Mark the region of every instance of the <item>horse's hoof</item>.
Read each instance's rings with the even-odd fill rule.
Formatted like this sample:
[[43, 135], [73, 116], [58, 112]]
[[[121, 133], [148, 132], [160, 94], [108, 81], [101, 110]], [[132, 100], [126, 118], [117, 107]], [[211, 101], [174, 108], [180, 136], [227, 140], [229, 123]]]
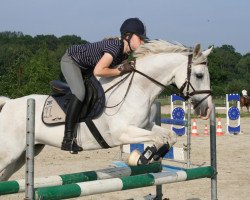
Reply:
[[130, 155], [128, 159], [128, 162], [129, 166], [137, 166], [138, 164], [139, 159], [140, 159], [141, 154], [136, 148]]

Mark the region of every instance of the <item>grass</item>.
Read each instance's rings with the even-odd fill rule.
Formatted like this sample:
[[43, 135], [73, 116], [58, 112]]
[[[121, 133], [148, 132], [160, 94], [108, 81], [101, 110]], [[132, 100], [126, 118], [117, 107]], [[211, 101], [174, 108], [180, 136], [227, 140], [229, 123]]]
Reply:
[[242, 117], [250, 117], [250, 112], [241, 112], [240, 115]]

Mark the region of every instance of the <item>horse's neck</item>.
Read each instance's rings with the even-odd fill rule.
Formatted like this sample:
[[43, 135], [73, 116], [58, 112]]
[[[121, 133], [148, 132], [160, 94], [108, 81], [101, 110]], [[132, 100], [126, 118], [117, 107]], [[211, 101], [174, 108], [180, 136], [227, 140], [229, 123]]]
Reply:
[[[153, 55], [147, 56], [137, 59], [136, 64], [136, 69], [140, 71], [166, 86], [174, 82], [176, 70], [177, 72], [181, 66], [181, 65], [185, 60], [185, 56], [178, 54], [157, 54]], [[130, 90], [142, 91], [149, 100], [153, 102], [154, 100], [164, 88], [163, 88], [145, 77], [135, 72], [132, 82]], [[107, 78], [101, 78], [99, 79], [105, 91], [121, 80], [124, 76], [123, 77]], [[120, 99], [126, 91], [128, 87], [131, 77], [129, 77], [120, 85], [116, 88], [118, 89], [113, 95]]]
[[[176, 73], [182, 65], [181, 64], [186, 61], [185, 60], [185, 56], [178, 54], [156, 54], [158, 55], [153, 55], [140, 59], [138, 59], [137, 64], [137, 69], [148, 75], [157, 81], [166, 86], [170, 85], [170, 84], [175, 82], [175, 75]], [[163, 88], [155, 83], [139, 74], [136, 74], [135, 79], [135, 80], [137, 87], [141, 87], [145, 92], [147, 92], [150, 97], [150, 100], [153, 101], [159, 94], [164, 88]]]

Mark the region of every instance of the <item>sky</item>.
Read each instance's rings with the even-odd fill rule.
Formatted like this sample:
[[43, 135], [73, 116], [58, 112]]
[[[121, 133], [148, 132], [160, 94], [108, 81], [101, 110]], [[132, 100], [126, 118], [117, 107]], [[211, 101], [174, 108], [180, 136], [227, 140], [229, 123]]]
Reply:
[[219, 47], [224, 44], [233, 46], [235, 50], [243, 55], [250, 52], [250, 0], [158, 0], [0, 0], [0, 32], [5, 31], [20, 31], [25, 34], [34, 36], [44, 34], [42, 35], [52, 34], [58, 37], [65, 35], [75, 35], [79, 36], [83, 39], [92, 42], [98, 41], [108, 36], [119, 36], [119, 28], [124, 20], [131, 17], [138, 17], [143, 21], [147, 28], [147, 34], [150, 39], [161, 39], [173, 42], [178, 42], [190, 47], [199, 42], [203, 50], [212, 45]]

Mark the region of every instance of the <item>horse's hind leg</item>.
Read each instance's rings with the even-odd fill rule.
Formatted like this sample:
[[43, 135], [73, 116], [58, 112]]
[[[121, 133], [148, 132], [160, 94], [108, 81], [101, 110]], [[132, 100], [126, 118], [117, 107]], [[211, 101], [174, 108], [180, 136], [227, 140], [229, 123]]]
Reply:
[[18, 160], [19, 156], [18, 154], [15, 158], [13, 154], [5, 152], [1, 152], [0, 161], [0, 181], [8, 180], [7, 179], [11, 176], [9, 176], [11, 169], [12, 167], [13, 169], [13, 166], [17, 158]]
[[[4, 169], [0, 175], [0, 181], [5, 181], [7, 180], [17, 171], [25, 164], [26, 158], [26, 152], [24, 151], [16, 160], [12, 162]], [[34, 148], [35, 152], [35, 156], [39, 154], [41, 152], [45, 145], [37, 144], [39, 145], [35, 145], [35, 150]]]
[[20, 157], [11, 163], [4, 169], [0, 175], [0, 181], [7, 181], [16, 171], [22, 167], [25, 162], [25, 151]]

